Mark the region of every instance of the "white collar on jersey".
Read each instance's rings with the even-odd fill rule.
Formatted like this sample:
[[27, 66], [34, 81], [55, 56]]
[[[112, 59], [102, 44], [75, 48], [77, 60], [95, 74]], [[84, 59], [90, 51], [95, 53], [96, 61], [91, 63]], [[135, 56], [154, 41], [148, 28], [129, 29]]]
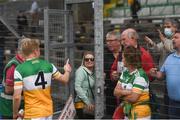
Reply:
[[131, 75], [135, 73], [139, 70], [136, 69], [129, 74]]
[[31, 59], [36, 59], [38, 57], [32, 57], [34, 58], [30, 58], [26, 59], [26, 61], [33, 60]]

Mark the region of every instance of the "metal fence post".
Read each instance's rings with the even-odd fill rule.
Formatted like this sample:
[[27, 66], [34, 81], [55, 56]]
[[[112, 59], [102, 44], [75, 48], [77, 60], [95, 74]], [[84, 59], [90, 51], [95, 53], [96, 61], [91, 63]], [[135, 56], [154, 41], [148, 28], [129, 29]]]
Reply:
[[98, 119], [102, 118], [104, 115], [104, 82], [104, 77], [103, 72], [104, 74], [103, 63], [103, 58], [104, 54], [103, 45], [103, 0], [94, 0], [94, 19], [95, 23], [94, 25], [95, 29], [94, 33], [95, 37], [95, 70], [96, 77], [95, 96], [96, 103], [95, 104], [95, 118]]
[[48, 8], [47, 8], [45, 9], [44, 10], [44, 54], [45, 60], [49, 60], [49, 21]]
[[[74, 29], [73, 24], [73, 18], [72, 11], [69, 11], [68, 14], [69, 20], [68, 18], [69, 27], [67, 24], [67, 13], [65, 16], [65, 35], [67, 39], [67, 43], [74, 44], [74, 38], [73, 40], [74, 33], [73, 35], [74, 30], [73, 27]], [[74, 56], [74, 47], [69, 47], [68, 52], [69, 57], [68, 55], [68, 57], [70, 61], [71, 67], [73, 68], [72, 70], [74, 70], [75, 66], [74, 68], [75, 65], [73, 64], [75, 64], [74, 59], [75, 61]], [[74, 71], [73, 71], [72, 71], [70, 81], [70, 89], [69, 87], [70, 94], [74, 96], [74, 80], [75, 76]], [[70, 5], [66, 3], [66, 0], [65, 0], [64, 5], [65, 11], [69, 10], [72, 8], [69, 6]]]
[[[69, 43], [73, 45], [74, 43], [74, 38], [73, 40], [74, 33], [73, 35], [74, 31], [73, 27], [74, 29], [73, 24], [73, 16], [71, 11], [69, 14], [69, 31], [68, 29], [69, 33], [69, 37], [68, 42]], [[72, 62], [71, 66], [73, 69], [73, 71], [75, 67], [74, 63], [75, 65], [74, 51], [75, 47], [69, 47], [69, 57], [71, 64]], [[71, 74], [70, 87], [70, 95], [71, 93], [74, 97], [74, 82], [75, 74], [74, 70]]]

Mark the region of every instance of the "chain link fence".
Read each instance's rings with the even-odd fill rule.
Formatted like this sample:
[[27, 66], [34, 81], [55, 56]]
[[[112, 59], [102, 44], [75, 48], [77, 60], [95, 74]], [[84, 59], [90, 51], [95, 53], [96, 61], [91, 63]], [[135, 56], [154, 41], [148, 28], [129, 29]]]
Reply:
[[[50, 9], [43, 9], [45, 10], [40, 12], [40, 25], [38, 25], [38, 28], [34, 34], [41, 40], [41, 47], [42, 57], [51, 62], [63, 73], [63, 66], [65, 62], [69, 57], [73, 70], [69, 84], [65, 86], [58, 82], [54, 81], [52, 83], [52, 96], [54, 103], [54, 118], [58, 118], [59, 115], [64, 106], [65, 103], [70, 94], [74, 94], [74, 73], [77, 68], [81, 65], [82, 54], [85, 50], [89, 50], [93, 51], [98, 55], [103, 53], [103, 51], [99, 51], [93, 47], [95, 46], [97, 47], [101, 45], [106, 46], [105, 44], [100, 44], [95, 41], [95, 37], [98, 37], [99, 33], [95, 35], [94, 33], [97, 26], [97, 24], [94, 24], [95, 20], [91, 21], [80, 21], [75, 23], [73, 19], [73, 11], [69, 11]], [[104, 27], [104, 35], [105, 36], [107, 32], [114, 29], [118, 26], [118, 30], [122, 31], [126, 28], [131, 27], [135, 28], [138, 32], [141, 38], [139, 43], [151, 52], [154, 58], [156, 63], [158, 64], [158, 54], [156, 51], [152, 51], [149, 46], [145, 43], [143, 39], [144, 35], [147, 35], [154, 39], [157, 44], [159, 42], [157, 38], [158, 35], [156, 31], [157, 28], [161, 28], [162, 24], [162, 20], [160, 23], [155, 23], [143, 22], [140, 24], [132, 24], [128, 23], [113, 25], [109, 22], [105, 21], [102, 25], [98, 25]], [[3, 60], [3, 65], [5, 65], [15, 54], [16, 49], [18, 40], [8, 29], [1, 27], [1, 40], [4, 42], [1, 42], [0, 47], [1, 47], [0, 51], [3, 55], [0, 59]], [[158, 113], [154, 113], [160, 116], [160, 118], [166, 118], [167, 115], [162, 112], [167, 105], [164, 105], [162, 101], [164, 100], [163, 96], [165, 95], [164, 91], [165, 83], [160, 81], [155, 81], [152, 83], [153, 91], [158, 97], [159, 104], [162, 110]], [[7, 20], [8, 23], [17, 31], [16, 21], [16, 17], [17, 13], [14, 13], [14, 16], [10, 15]], [[28, 37], [33, 33], [29, 30], [31, 26], [30, 24], [29, 28], [25, 32]], [[104, 60], [100, 58], [95, 58], [97, 63], [95, 64], [98, 65], [98, 62], [103, 62]], [[103, 114], [104, 109], [98, 107], [95, 109]], [[101, 102], [105, 103], [105, 99], [97, 99], [97, 103]], [[11, 8], [6, 8], [7, 11], [13, 13], [13, 9], [9, 10]], [[102, 81], [98, 84], [104, 84]], [[97, 96], [100, 94], [96, 94]], [[7, 18], [7, 12], [6, 15]], [[30, 21], [30, 19], [27, 20]], [[95, 70], [98, 71], [98, 69]], [[108, 105], [111, 106], [111, 104]]]

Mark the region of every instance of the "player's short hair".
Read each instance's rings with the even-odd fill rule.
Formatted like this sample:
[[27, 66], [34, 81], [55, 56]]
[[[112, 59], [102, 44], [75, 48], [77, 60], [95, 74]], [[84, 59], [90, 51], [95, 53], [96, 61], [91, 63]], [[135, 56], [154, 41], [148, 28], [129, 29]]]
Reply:
[[29, 56], [32, 52], [33, 54], [33, 51], [39, 49], [40, 42], [39, 39], [24, 38], [20, 41], [20, 49], [21, 53], [25, 56]]

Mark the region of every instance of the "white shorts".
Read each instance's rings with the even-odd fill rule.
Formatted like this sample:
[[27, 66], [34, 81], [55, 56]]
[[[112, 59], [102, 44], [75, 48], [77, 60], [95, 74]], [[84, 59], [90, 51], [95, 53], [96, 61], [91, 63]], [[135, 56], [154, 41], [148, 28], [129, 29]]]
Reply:
[[52, 120], [52, 114], [51, 116], [45, 117], [35, 118], [30, 119], [32, 120]]

